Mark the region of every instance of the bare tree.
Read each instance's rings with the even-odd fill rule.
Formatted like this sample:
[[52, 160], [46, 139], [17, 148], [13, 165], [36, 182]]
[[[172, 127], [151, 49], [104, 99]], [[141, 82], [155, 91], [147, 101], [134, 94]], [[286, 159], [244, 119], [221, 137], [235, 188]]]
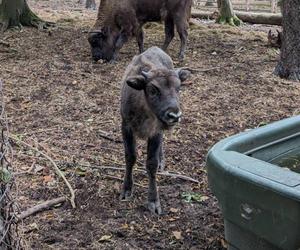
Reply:
[[9, 28], [13, 27], [31, 26], [39, 28], [44, 28], [46, 27], [51, 23], [45, 22], [42, 20], [35, 14], [31, 11], [26, 1], [27, 0], [0, 0], [0, 27], [2, 31], [4, 31]]
[[300, 17], [299, 13], [300, 7], [300, 0], [283, 0], [282, 3], [282, 12], [283, 18], [282, 25], [283, 29], [281, 50], [280, 59], [273, 73], [283, 78], [293, 80], [300, 81], [300, 28]]
[[225, 24], [227, 23], [233, 26], [239, 26], [242, 22], [234, 13], [234, 12], [231, 1], [229, 0], [217, 0], [219, 11], [219, 16], [217, 20], [217, 22], [221, 24]]

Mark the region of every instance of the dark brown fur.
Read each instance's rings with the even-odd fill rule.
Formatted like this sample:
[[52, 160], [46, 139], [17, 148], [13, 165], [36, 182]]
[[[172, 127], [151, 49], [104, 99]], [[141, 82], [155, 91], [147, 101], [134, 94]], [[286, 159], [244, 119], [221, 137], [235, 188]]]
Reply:
[[122, 130], [124, 143], [126, 164], [126, 171], [121, 199], [125, 199], [132, 195], [132, 169], [136, 159], [136, 152], [135, 145], [136, 137], [142, 138], [148, 140], [148, 146], [146, 167], [149, 177], [149, 185], [148, 208], [154, 213], [161, 214], [161, 210], [159, 198], [156, 185], [156, 172], [158, 167], [163, 165], [163, 151], [162, 147], [163, 131], [171, 128], [178, 122], [181, 115], [179, 104], [179, 89], [182, 81], [186, 80], [190, 73], [187, 69], [174, 69], [172, 60], [167, 54], [157, 47], [152, 47], [139, 56], [135, 56], [127, 68], [123, 80], [121, 100]]
[[91, 46], [93, 59], [96, 60], [103, 59], [109, 61], [116, 59], [117, 53], [126, 42], [132, 37], [136, 37], [140, 53], [144, 51], [143, 38], [143, 31], [142, 26], [147, 22], [158, 21], [165, 20], [165, 41], [163, 47], [165, 51], [172, 40], [174, 36], [174, 27], [176, 26], [181, 42], [179, 57], [183, 59], [185, 50], [186, 49], [188, 21], [191, 12], [192, 0], [109, 0], [102, 0], [100, 4], [97, 20], [89, 36], [89, 41]]

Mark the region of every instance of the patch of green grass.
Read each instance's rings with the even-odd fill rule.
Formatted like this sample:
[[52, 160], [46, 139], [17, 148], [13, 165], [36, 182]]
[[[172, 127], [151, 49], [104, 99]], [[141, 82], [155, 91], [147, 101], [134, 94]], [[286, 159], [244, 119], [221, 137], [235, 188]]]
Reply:
[[210, 198], [209, 197], [201, 194], [200, 193], [190, 192], [185, 192], [181, 194], [181, 196], [184, 200], [184, 201], [188, 203], [195, 202], [201, 203], [201, 202], [205, 201]]

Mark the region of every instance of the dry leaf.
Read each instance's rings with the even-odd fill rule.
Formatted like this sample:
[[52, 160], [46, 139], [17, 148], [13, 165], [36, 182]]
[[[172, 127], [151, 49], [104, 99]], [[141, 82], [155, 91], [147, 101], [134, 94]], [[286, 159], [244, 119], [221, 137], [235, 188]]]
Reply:
[[180, 210], [175, 208], [174, 208], [170, 208], [170, 210], [172, 213], [176, 213]]
[[202, 196], [201, 199], [201, 201], [205, 201], [209, 199], [209, 197], [207, 196]]
[[53, 179], [54, 178], [50, 175], [46, 176], [45, 177], [44, 175], [43, 180], [44, 183], [51, 182]]
[[34, 165], [33, 172], [36, 174], [41, 171], [44, 170], [44, 167], [39, 165]]
[[100, 238], [99, 242], [110, 241], [110, 239], [113, 237], [110, 235], [104, 235]]
[[221, 242], [222, 247], [227, 249], [228, 247], [228, 246], [227, 242], [223, 239], [220, 240]]
[[178, 240], [181, 240], [182, 238], [181, 232], [179, 231], [173, 231], [173, 233], [174, 237]]

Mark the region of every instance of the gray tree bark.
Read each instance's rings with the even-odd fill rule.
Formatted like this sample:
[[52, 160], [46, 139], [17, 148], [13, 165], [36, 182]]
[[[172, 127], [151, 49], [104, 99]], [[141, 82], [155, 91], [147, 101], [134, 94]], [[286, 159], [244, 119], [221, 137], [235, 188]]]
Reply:
[[282, 40], [280, 59], [274, 71], [274, 74], [280, 76], [278, 77], [285, 78], [291, 80], [300, 81], [300, 28], [300, 0], [283, 0], [282, 3], [282, 13], [283, 17], [282, 26], [283, 27]]
[[90, 8], [95, 10], [96, 8], [96, 4], [95, 0], [86, 0], [86, 5], [85, 6], [86, 8]]
[[38, 28], [46, 28], [50, 23], [45, 22], [43, 21], [36, 15], [31, 11], [26, 1], [27, 0], [0, 0], [0, 27], [1, 31], [5, 31], [9, 28], [13, 27], [32, 26]]
[[241, 24], [241, 20], [236, 16], [233, 9], [232, 4], [230, 0], [218, 0], [217, 3], [218, 3], [219, 13], [219, 17], [217, 20], [218, 23], [223, 24], [229, 24], [233, 26], [238, 26]]

